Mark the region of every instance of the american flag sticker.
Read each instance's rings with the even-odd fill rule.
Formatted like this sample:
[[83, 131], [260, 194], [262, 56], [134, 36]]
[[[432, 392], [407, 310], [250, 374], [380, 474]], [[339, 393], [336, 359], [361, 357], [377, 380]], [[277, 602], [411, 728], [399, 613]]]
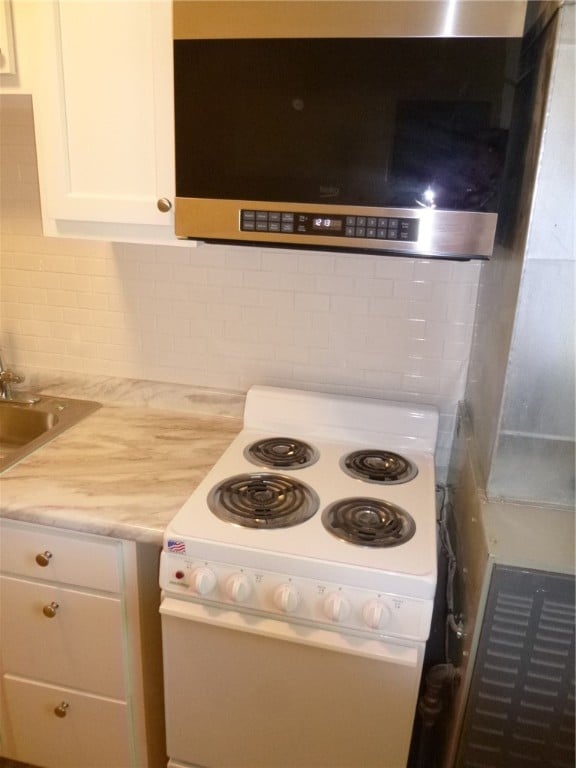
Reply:
[[167, 542], [168, 551], [172, 552], [185, 553], [186, 551], [186, 547], [185, 542], [181, 540], [177, 540], [169, 539]]

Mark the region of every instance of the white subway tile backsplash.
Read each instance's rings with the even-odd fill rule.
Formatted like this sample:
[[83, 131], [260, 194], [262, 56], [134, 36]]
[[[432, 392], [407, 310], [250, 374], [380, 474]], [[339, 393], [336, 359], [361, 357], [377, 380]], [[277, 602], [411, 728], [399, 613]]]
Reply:
[[471, 261], [467, 262], [451, 262], [451, 268], [450, 281], [452, 284], [467, 283], [477, 287], [483, 265], [487, 263], [484, 261]]
[[356, 295], [358, 289], [356, 280], [351, 279], [347, 276], [328, 274], [318, 274], [314, 276], [314, 283], [316, 292], [327, 294], [336, 294], [345, 296], [350, 295]]
[[395, 280], [413, 280], [415, 261], [411, 258], [399, 258], [384, 256], [375, 256], [375, 276]]
[[446, 321], [447, 308], [445, 303], [436, 300], [422, 301], [413, 301], [409, 300], [406, 305], [407, 309], [407, 317], [411, 320], [422, 320], [424, 321], [431, 320]]
[[467, 363], [470, 351], [470, 344], [462, 341], [456, 341], [444, 340], [442, 344], [442, 351], [441, 356], [447, 360], [459, 360]]
[[439, 394], [440, 381], [438, 377], [434, 377], [406, 374], [402, 378], [402, 388], [405, 392], [417, 394], [421, 395], [426, 394]]
[[257, 305], [276, 310], [277, 313], [285, 313], [289, 314], [293, 312], [295, 304], [295, 292], [279, 290], [275, 291], [269, 290], [262, 290], [257, 293], [256, 299]]
[[207, 285], [228, 286], [239, 288], [244, 284], [245, 273], [241, 269], [221, 268], [223, 269], [207, 267]]
[[[36, 308], [31, 305], [23, 304], [16, 301], [6, 301], [2, 300], [2, 314], [8, 319], [14, 319], [24, 318], [29, 319], [35, 316], [34, 311]], [[42, 306], [37, 309], [41, 310]], [[36, 319], [43, 319], [39, 317]]]
[[365, 316], [369, 315], [370, 303], [365, 297], [331, 295], [330, 307], [332, 311], [338, 314], [346, 315], [352, 318], [359, 316]]
[[441, 359], [444, 347], [442, 339], [413, 338], [413, 337], [408, 340], [406, 350], [410, 356], [425, 357], [435, 359]]
[[113, 247], [113, 253], [112, 257], [116, 257], [121, 269], [130, 270], [139, 265], [143, 265], [146, 263], [155, 263], [157, 260], [157, 252], [155, 247], [151, 247], [145, 248], [138, 244], [125, 243], [121, 244], [115, 244]]
[[368, 300], [368, 310], [369, 314], [377, 317], [400, 318], [407, 318], [407, 312], [408, 304], [405, 300], [386, 297], [370, 297]]
[[356, 293], [360, 296], [367, 298], [372, 297], [388, 298], [392, 297], [394, 290], [394, 281], [372, 277], [368, 278], [361, 277], [356, 279]]
[[256, 270], [252, 271], [247, 271], [243, 273], [243, 277], [239, 285], [250, 288], [265, 289], [277, 289], [282, 287], [282, 276], [280, 273], [267, 270]]
[[116, 339], [118, 339], [118, 330], [114, 328], [88, 325], [80, 328], [79, 339], [90, 343], [94, 345], [100, 343], [104, 344], [111, 343]]
[[233, 248], [224, 253], [224, 266], [226, 269], [239, 270], [260, 270], [262, 267], [262, 257], [260, 252], [254, 249]]
[[188, 264], [182, 264], [180, 265], [174, 266], [174, 279], [187, 284], [203, 286], [208, 285], [208, 272], [207, 267]]
[[375, 276], [375, 257], [366, 255], [359, 260], [357, 255], [341, 255], [336, 258], [335, 269], [337, 275], [345, 275], [353, 277], [366, 276]]
[[320, 313], [329, 312], [330, 308], [330, 297], [326, 294], [302, 293], [295, 293], [294, 299], [295, 311], [298, 312], [304, 312], [308, 311]]
[[[278, 249], [262, 249], [260, 253], [262, 261], [262, 269], [272, 271], [281, 271], [283, 275], [290, 272], [295, 273], [300, 271], [305, 272], [303, 263], [301, 267], [299, 258], [302, 254], [297, 251], [289, 251]], [[309, 257], [314, 254], [308, 254]]]
[[433, 292], [434, 285], [432, 282], [419, 280], [394, 280], [393, 293], [394, 297], [412, 301], [431, 301]]
[[416, 280], [424, 280], [437, 282], [441, 281], [450, 282], [452, 274], [452, 262], [433, 260], [417, 260], [414, 265], [413, 272], [413, 278]]
[[[319, 253], [307, 251], [301, 251], [298, 255], [297, 259], [298, 271], [304, 274], [323, 275], [332, 275], [336, 269], [337, 258], [334, 254], [326, 253]], [[276, 264], [276, 268], [282, 269], [282, 264]], [[286, 259], [286, 252], [284, 252], [284, 259]]]

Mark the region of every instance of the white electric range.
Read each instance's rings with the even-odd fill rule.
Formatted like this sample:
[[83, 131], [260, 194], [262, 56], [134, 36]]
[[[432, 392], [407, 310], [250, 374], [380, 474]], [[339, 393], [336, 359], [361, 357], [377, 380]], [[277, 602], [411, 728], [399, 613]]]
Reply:
[[[172, 766], [214, 766], [235, 768], [338, 767], [355, 729], [378, 726], [378, 735], [352, 753], [344, 766], [403, 768], [407, 757], [425, 643], [429, 633], [436, 582], [436, 526], [434, 453], [439, 415], [433, 407], [256, 385], [247, 393], [243, 429], [175, 516], [165, 534], [160, 570], [169, 752]], [[304, 703], [324, 666], [330, 667], [339, 659], [321, 708], [294, 707], [295, 689], [305, 694], [299, 698]], [[351, 715], [345, 679], [364, 677], [363, 662], [377, 664], [367, 676], [357, 703], [364, 702], [361, 719]], [[325, 714], [340, 698], [354, 724], [336, 734], [326, 724]], [[209, 732], [211, 717], [231, 718], [227, 738], [214, 741]], [[254, 680], [270, 674], [265, 696], [256, 682], [253, 693], [242, 675], [254, 664]], [[299, 746], [296, 727], [313, 722], [315, 736]], [[257, 727], [263, 738], [247, 743], [240, 735]], [[206, 688], [206, 698], [199, 703], [181, 691], [197, 691]], [[184, 726], [182, 712], [194, 713], [192, 732]], [[384, 726], [380, 713], [391, 705], [389, 726]], [[374, 715], [365, 716], [365, 702], [374, 702]], [[260, 716], [278, 713], [265, 728]], [[276, 702], [271, 690], [287, 700], [284, 708]], [[280, 672], [295, 665], [289, 680]], [[239, 657], [231, 670], [228, 658]]]

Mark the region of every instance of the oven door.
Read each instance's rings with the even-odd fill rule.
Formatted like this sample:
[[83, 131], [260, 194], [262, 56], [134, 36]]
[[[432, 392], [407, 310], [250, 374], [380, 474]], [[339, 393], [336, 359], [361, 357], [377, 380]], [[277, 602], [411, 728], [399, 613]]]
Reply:
[[165, 597], [161, 606], [162, 619], [168, 752], [172, 765], [211, 768], [406, 768], [425, 644], [345, 637], [330, 631], [293, 624]]

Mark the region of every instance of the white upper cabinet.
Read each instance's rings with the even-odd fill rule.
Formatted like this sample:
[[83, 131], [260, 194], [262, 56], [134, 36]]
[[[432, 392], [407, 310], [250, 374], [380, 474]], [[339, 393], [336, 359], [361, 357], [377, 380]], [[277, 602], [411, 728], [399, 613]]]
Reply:
[[[171, 0], [26, 0], [15, 8], [16, 50], [23, 58], [24, 74], [33, 96], [35, 127], [44, 234], [49, 235], [99, 238], [140, 242], [178, 242], [173, 234], [174, 162], [172, 73]], [[168, 211], [160, 211], [158, 201], [168, 200]]]

